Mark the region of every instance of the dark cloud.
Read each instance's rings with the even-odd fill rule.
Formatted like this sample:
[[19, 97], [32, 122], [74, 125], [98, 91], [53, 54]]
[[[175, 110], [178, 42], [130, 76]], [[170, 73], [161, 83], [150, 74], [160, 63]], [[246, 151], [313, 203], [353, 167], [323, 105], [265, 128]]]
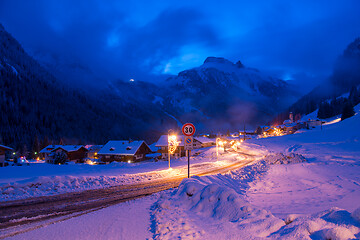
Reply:
[[[269, 71], [296, 75], [301, 72], [311, 75], [330, 74], [336, 58], [355, 37], [360, 36], [360, 13], [360, 1], [352, 0], [342, 2], [338, 1], [267, 1], [263, 0], [255, 1], [190, 1], [173, 2], [169, 1], [137, 1], [129, 2], [110, 0], [105, 2], [100, 0], [78, 1], [65, 0], [61, 1], [44, 0], [30, 1], [22, 0], [0, 1], [0, 20], [8, 31], [24, 45], [26, 49], [32, 52], [51, 55], [71, 64], [84, 65], [97, 75], [97, 79], [120, 78], [134, 78], [151, 79], [153, 73], [161, 74], [169, 63], [174, 65], [171, 71], [179, 71], [183, 66], [190, 67], [203, 61], [207, 55], [221, 55], [234, 61], [241, 60], [245, 65]], [[191, 55], [193, 59], [190, 59], [184, 55]]]
[[164, 11], [155, 19], [144, 26], [133, 31], [128, 36], [125, 43], [119, 47], [124, 49], [123, 55], [127, 61], [136, 66], [144, 67], [146, 71], [151, 71], [160, 65], [162, 65], [171, 59], [179, 55], [182, 46], [184, 46], [196, 43], [206, 47], [214, 47], [219, 43], [215, 32], [204, 20], [202, 15], [198, 11], [182, 8], [184, 9], [173, 9]]

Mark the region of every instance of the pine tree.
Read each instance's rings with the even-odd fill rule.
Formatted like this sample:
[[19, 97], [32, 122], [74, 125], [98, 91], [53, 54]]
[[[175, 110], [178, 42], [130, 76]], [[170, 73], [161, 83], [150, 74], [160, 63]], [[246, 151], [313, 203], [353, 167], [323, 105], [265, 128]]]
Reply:
[[40, 149], [40, 145], [39, 140], [37, 135], [36, 135], [34, 140], [33, 143], [31, 153], [32, 158], [35, 159], [38, 157]]
[[354, 106], [360, 103], [360, 94], [356, 86], [353, 86], [350, 91], [349, 98], [349, 99], [353, 106]]
[[343, 121], [343, 120], [353, 116], [355, 115], [355, 112], [353, 107], [350, 101], [348, 101], [345, 105], [342, 112], [341, 121]]
[[333, 105], [331, 105], [326, 101], [320, 104], [317, 117], [321, 119], [325, 119], [333, 116], [334, 113], [333, 109]]
[[262, 128], [259, 126], [258, 126], [255, 132], [257, 135], [261, 135], [262, 133]]

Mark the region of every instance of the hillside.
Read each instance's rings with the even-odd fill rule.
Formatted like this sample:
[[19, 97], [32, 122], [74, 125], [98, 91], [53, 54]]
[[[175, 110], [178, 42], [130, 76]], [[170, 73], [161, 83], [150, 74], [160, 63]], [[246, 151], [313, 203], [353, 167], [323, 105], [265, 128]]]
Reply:
[[181, 72], [176, 76], [168, 79], [167, 84], [171, 94], [166, 98], [166, 102], [171, 103], [168, 107], [174, 109], [179, 112], [187, 113], [184, 118], [189, 118], [196, 119], [208, 127], [213, 128], [228, 128], [237, 129], [245, 123], [253, 125], [264, 123], [277, 113], [285, 109], [299, 97], [299, 93], [295, 91], [293, 87], [282, 80], [266, 75], [255, 69], [245, 67], [240, 61], [235, 64], [223, 58], [208, 57], [202, 66]]
[[183, 122], [193, 122], [197, 127], [198, 132], [217, 132], [221, 130], [237, 130], [245, 124], [255, 126], [266, 122], [279, 112], [283, 110], [296, 100], [299, 95], [292, 86], [285, 82], [262, 73], [258, 70], [246, 67], [240, 61], [235, 64], [223, 58], [210, 57], [199, 67], [180, 72], [177, 76], [171, 77], [157, 85], [142, 80], [128, 81], [119, 80], [105, 81], [102, 88], [82, 88], [68, 84], [73, 80], [64, 81], [64, 76], [59, 80], [54, 75], [59, 76], [59, 71], [51, 72], [27, 53], [17, 41], [1, 25], [0, 30], [0, 72], [1, 82], [0, 105], [1, 143], [9, 145], [22, 152], [32, 149], [40, 142], [40, 146], [59, 142], [61, 138], [66, 143], [103, 143], [111, 139], [144, 139], [150, 142], [156, 141], [158, 137], [169, 129], [178, 130]]
[[326, 100], [330, 100], [340, 96], [343, 94], [351, 91], [351, 89], [360, 85], [360, 37], [351, 42], [347, 47], [342, 55], [338, 59], [335, 65], [332, 75], [321, 83], [309, 93], [301, 98], [288, 109], [295, 113], [308, 114], [312, 112], [318, 108], [322, 102]]
[[109, 98], [109, 93], [99, 92], [93, 95], [86, 94], [78, 89], [76, 91], [66, 86], [47, 71], [36, 61], [26, 53], [20, 44], [0, 25], [0, 110], [0, 123], [1, 127], [0, 134], [0, 142], [25, 151], [31, 147], [37, 138], [43, 146], [51, 142], [57, 142], [61, 139], [67, 143], [103, 143], [109, 139], [116, 138], [142, 137], [149, 127], [147, 122], [151, 120], [151, 113], [141, 110], [135, 103], [114, 99], [110, 101], [105, 99], [105, 95]]

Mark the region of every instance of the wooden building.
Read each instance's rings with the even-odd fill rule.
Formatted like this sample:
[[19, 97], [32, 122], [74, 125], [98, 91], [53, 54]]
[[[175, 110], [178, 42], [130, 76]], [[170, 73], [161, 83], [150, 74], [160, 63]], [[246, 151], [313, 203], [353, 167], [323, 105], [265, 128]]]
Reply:
[[63, 152], [67, 155], [67, 159], [70, 161], [81, 162], [86, 158], [88, 150], [82, 145], [49, 145], [43, 149], [39, 152], [41, 155], [45, 160], [45, 162], [49, 163], [53, 163], [53, 157], [52, 157], [54, 153], [62, 151]]
[[62, 146], [63, 145], [48, 145], [48, 146], [44, 148], [41, 151], [40, 149], [39, 155], [40, 153], [40, 158], [45, 160], [45, 162], [52, 162], [52, 157], [51, 159], [50, 155], [54, 149], [55, 149]]
[[[158, 149], [157, 153], [161, 153], [161, 157], [159, 158], [166, 159], [168, 158], [168, 135], [162, 135], [156, 143], [155, 145]], [[178, 136], [177, 135], [177, 140], [179, 143], [179, 144], [176, 149], [174, 154], [170, 155], [176, 158], [186, 156], [186, 152], [184, 149], [184, 136], [182, 135]]]
[[110, 141], [103, 146], [97, 154], [98, 157], [104, 162], [110, 162], [114, 161], [123, 162], [135, 162], [142, 161], [146, 159], [146, 154], [152, 153], [152, 152], [148, 145], [143, 141]]
[[3, 167], [5, 164], [5, 152], [8, 151], [13, 151], [13, 149], [9, 147], [2, 145], [0, 145], [0, 167]]
[[216, 140], [215, 138], [201, 137], [195, 137], [194, 140], [194, 148], [203, 148], [207, 147], [216, 146]]
[[53, 150], [52, 153], [60, 152], [61, 151], [65, 153], [66, 154], [69, 161], [79, 162], [83, 162], [87, 155], [88, 150], [82, 145], [63, 145]]
[[100, 150], [103, 146], [104, 145], [85, 145], [84, 147], [88, 150], [87, 154], [87, 158], [93, 159], [97, 159], [98, 157], [97, 155]]

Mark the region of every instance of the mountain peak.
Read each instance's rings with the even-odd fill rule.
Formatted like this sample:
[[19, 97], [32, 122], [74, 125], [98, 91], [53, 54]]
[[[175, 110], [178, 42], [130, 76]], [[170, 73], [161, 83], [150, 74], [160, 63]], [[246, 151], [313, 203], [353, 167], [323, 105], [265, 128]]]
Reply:
[[233, 64], [232, 62], [222, 57], [207, 57], [205, 61], [204, 60], [204, 64], [207, 63], [219, 63], [223, 64], [228, 63]]
[[358, 38], [356, 38], [353, 42], [349, 44], [347, 48], [345, 49], [344, 54], [345, 57], [360, 57], [360, 37]]

